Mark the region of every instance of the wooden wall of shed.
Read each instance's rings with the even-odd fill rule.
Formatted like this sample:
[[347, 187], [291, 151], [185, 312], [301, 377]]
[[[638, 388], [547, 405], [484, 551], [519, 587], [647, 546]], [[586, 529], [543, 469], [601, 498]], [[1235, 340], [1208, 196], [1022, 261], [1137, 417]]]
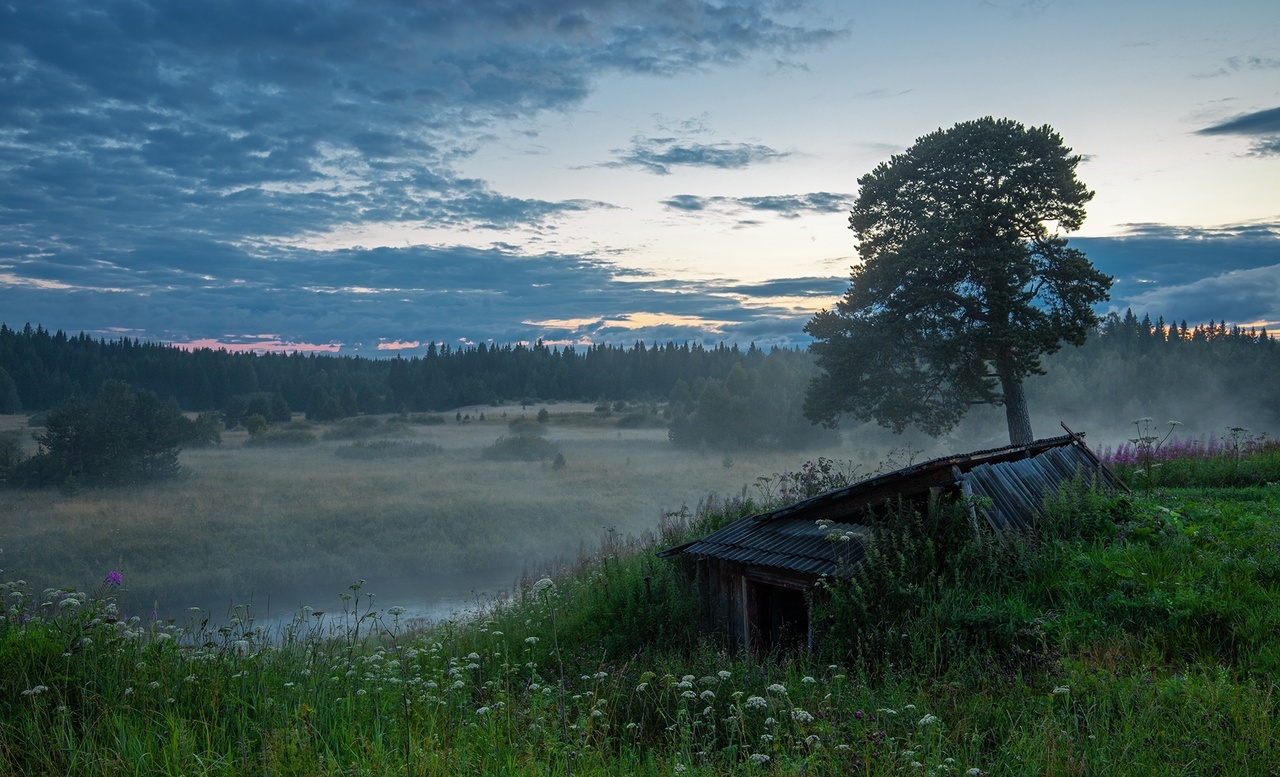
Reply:
[[764, 585], [804, 592], [810, 591], [816, 578], [811, 575], [803, 575], [762, 567], [753, 567], [726, 560], [704, 557], [698, 562], [698, 591], [701, 607], [701, 626], [703, 633], [735, 650], [749, 647], [752, 633], [759, 628], [750, 622], [755, 611], [748, 597], [753, 585]]

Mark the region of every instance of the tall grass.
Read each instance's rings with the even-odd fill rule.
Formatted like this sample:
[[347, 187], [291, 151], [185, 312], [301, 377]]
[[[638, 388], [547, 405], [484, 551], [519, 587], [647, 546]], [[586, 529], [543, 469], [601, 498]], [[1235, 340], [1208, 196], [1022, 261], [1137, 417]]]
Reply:
[[[898, 596], [848, 622], [847, 632], [874, 627], [883, 650], [849, 650], [828, 634], [817, 654], [737, 655], [696, 635], [692, 589], [679, 566], [655, 559], [651, 551], [765, 505], [747, 494], [668, 513], [658, 531], [636, 539], [609, 532], [597, 549], [557, 568], [536, 572], [474, 619], [426, 625], [407, 624], [400, 608], [377, 609], [364, 583], [351, 584], [328, 612], [301, 609], [289, 625], [270, 635], [256, 625], [253, 607], [238, 608], [225, 626], [198, 610], [170, 622], [136, 610], [109, 578], [90, 594], [6, 584], [0, 652], [0, 774], [46, 774], [823, 774], [1268, 774], [1280, 769], [1276, 631], [1280, 617], [1279, 494], [1271, 487], [1236, 491], [1170, 490], [1120, 497], [1073, 488], [1049, 506], [1036, 538], [1013, 544], [959, 534], [941, 541], [947, 552], [906, 564], [886, 554], [860, 578]], [[921, 538], [924, 518], [905, 511], [886, 523], [879, 536]]]
[[[724, 469], [717, 454], [673, 450], [661, 430], [617, 430], [608, 419], [583, 418], [555, 405], [548, 424], [569, 465], [557, 471], [551, 462], [503, 462], [484, 459], [482, 451], [507, 430], [516, 413], [490, 409], [484, 422], [430, 424], [382, 422], [377, 428], [397, 427], [413, 434], [390, 441], [318, 440], [302, 447], [243, 448], [246, 432], [227, 432], [220, 447], [182, 452], [185, 477], [169, 483], [119, 488], [90, 488], [70, 495], [51, 490], [0, 489], [0, 566], [38, 586], [83, 586], [101, 578], [103, 568], [117, 568], [129, 574], [131, 599], [170, 613], [194, 604], [222, 613], [230, 602], [252, 602], [275, 617], [327, 597], [351, 580], [364, 577], [383, 598], [446, 597], [455, 600], [510, 587], [526, 566], [544, 558], [573, 558], [583, 544], [595, 546], [607, 527], [632, 535], [651, 527], [665, 508], [710, 493], [737, 493], [752, 474], [778, 470], [789, 461], [774, 453], [739, 454], [737, 469]], [[318, 438], [339, 425], [315, 425], [309, 432]]]

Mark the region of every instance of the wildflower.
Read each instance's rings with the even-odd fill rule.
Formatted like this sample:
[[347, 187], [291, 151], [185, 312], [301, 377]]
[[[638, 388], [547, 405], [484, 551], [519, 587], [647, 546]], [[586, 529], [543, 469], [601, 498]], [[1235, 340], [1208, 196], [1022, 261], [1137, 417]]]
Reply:
[[681, 773], [685, 772], [687, 767], [681, 763], [677, 763], [674, 767], [674, 772]]
[[793, 721], [800, 723], [811, 723], [814, 719], [812, 715], [805, 710], [796, 708], [792, 710], [791, 714]]
[[801, 679], [802, 684], [812, 684], [817, 682], [812, 676], [806, 676]]
[[35, 696], [43, 693], [49, 690], [48, 686], [41, 685], [37, 685], [32, 688], [22, 691], [22, 696]]
[[548, 594], [555, 588], [555, 583], [548, 577], [543, 577], [533, 584], [531, 591], [534, 596]]
[[749, 760], [753, 763], [760, 765], [762, 765], [770, 761], [770, 756], [760, 753], [754, 753], [750, 755]]
[[820, 738], [817, 734], [812, 734], [805, 738], [806, 745], [814, 746], [820, 743]]
[[969, 769], [965, 773], [967, 777], [978, 777], [983, 773], [978, 767], [973, 767]]
[[704, 690], [699, 696], [704, 700], [710, 700], [715, 698], [714, 692], [710, 690]]
[[538, 636], [531, 636], [524, 639], [525, 643], [531, 645], [536, 645], [539, 640]]
[[767, 702], [763, 697], [757, 696], [752, 696], [747, 699], [746, 704], [746, 708], [763, 708], [767, 707]]
[[393, 617], [397, 617], [404, 614], [407, 611], [405, 607], [401, 606], [393, 606], [387, 609], [387, 614]]
[[690, 699], [695, 698], [696, 694], [691, 690], [687, 690], [682, 693], [682, 698]]
[[1070, 690], [1069, 686], [1058, 686], [1053, 689], [1052, 694], [1055, 695], [1062, 695], [1069, 694]]
[[717, 674], [720, 680], [725, 681], [731, 679], [731, 673], [726, 670], [720, 670]]
[[927, 714], [918, 721], [918, 727], [926, 727], [938, 722], [941, 719], [931, 714]]
[[488, 714], [490, 711], [490, 707], [486, 706], [482, 706], [475, 711], [478, 716], [482, 716]]
[[786, 694], [788, 690], [783, 685], [775, 683], [768, 686], [766, 690], [771, 693], [775, 693]]
[[648, 682], [642, 682], [637, 686], [636, 690], [637, 694], [646, 690], [648, 686]]
[[123, 581], [122, 574], [116, 570], [111, 570], [106, 576], [103, 581], [103, 584], [108, 586], [117, 587], [121, 586]]

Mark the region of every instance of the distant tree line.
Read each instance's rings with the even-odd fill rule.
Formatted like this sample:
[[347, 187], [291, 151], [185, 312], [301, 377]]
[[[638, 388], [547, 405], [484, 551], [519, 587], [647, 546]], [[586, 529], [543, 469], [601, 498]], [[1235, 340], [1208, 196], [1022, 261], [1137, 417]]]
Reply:
[[[205, 349], [191, 351], [128, 339], [109, 341], [28, 326], [19, 331], [0, 324], [0, 413], [34, 412], [56, 407], [69, 399], [94, 397], [104, 381], [119, 380], [189, 411], [217, 410], [226, 426], [284, 422], [296, 411], [323, 422], [363, 413], [438, 412], [469, 404], [548, 400], [625, 400], [656, 408], [663, 402], [673, 444], [726, 449], [755, 446], [798, 448], [834, 441], [831, 431], [809, 424], [802, 412], [804, 390], [816, 372], [813, 356], [803, 350], [681, 344], [552, 348], [542, 344], [454, 348], [429, 346], [424, 357], [381, 359], [324, 355], [235, 353]], [[1280, 427], [1280, 408], [1274, 400], [1274, 386], [1280, 385], [1280, 345], [1267, 331], [1212, 322], [1198, 325], [1139, 317], [1130, 312], [1105, 316], [1081, 348], [1068, 347], [1044, 359], [1045, 377], [1029, 379], [1026, 390], [1036, 406], [1061, 418], [1108, 419], [1167, 413], [1189, 423], [1198, 419], [1171, 414], [1210, 415], [1272, 431]]]
[[1081, 348], [1065, 348], [1045, 359], [1046, 377], [1028, 380], [1027, 391], [1036, 406], [1054, 410], [1063, 417], [1095, 419], [1105, 412], [1124, 419], [1160, 415], [1156, 423], [1175, 420], [1221, 434], [1223, 424], [1254, 425], [1255, 431], [1280, 432], [1280, 403], [1276, 402], [1275, 386], [1280, 385], [1280, 343], [1264, 328], [1229, 326], [1221, 321], [1197, 325], [1136, 316], [1132, 311], [1108, 314]]
[[601, 397], [631, 401], [655, 401], [667, 397], [679, 380], [690, 386], [709, 380], [725, 381], [736, 362], [755, 363], [780, 350], [668, 343], [664, 345], [549, 347], [540, 342], [529, 345], [428, 346], [425, 355], [408, 358], [375, 359], [334, 355], [237, 353], [210, 349], [189, 350], [127, 338], [108, 340], [26, 326], [20, 330], [0, 324], [0, 413], [32, 412], [51, 409], [72, 396], [92, 396], [106, 380], [118, 380], [178, 402], [186, 411], [230, 410], [233, 417], [264, 397], [268, 407], [304, 412], [310, 419], [326, 421], [363, 413], [438, 412], [465, 405], [522, 400], [596, 400]]

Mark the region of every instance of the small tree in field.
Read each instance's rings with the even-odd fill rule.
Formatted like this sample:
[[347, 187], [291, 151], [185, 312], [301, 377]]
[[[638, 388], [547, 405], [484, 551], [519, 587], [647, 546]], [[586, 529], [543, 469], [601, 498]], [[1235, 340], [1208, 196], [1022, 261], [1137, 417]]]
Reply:
[[820, 311], [806, 326], [822, 374], [810, 383], [804, 412], [812, 420], [834, 425], [844, 413], [901, 431], [910, 424], [936, 435], [952, 429], [974, 403], [1003, 404], [1012, 444], [1030, 443], [1033, 437], [1022, 381], [1041, 372], [1040, 359], [1066, 343], [1081, 345], [1098, 320], [1092, 306], [1107, 299], [1112, 278], [1096, 270], [1081, 252], [1068, 246], [1062, 234], [1080, 228], [1091, 193], [1074, 175], [1079, 160], [1051, 127], [1027, 128], [1012, 120], [987, 117], [931, 133], [858, 180], [860, 192], [849, 218], [863, 263], [853, 268], [849, 290], [834, 310]]
[[10, 480], [15, 484], [52, 485], [68, 482], [113, 485], [172, 476], [179, 472], [178, 453], [183, 444], [212, 442], [217, 435], [215, 418], [211, 414], [194, 423], [184, 416], [175, 402], [162, 403], [153, 392], [135, 390], [120, 381], [107, 381], [102, 386], [96, 399], [88, 402], [75, 396], [48, 413], [43, 432], [35, 436], [40, 452], [12, 467]]

